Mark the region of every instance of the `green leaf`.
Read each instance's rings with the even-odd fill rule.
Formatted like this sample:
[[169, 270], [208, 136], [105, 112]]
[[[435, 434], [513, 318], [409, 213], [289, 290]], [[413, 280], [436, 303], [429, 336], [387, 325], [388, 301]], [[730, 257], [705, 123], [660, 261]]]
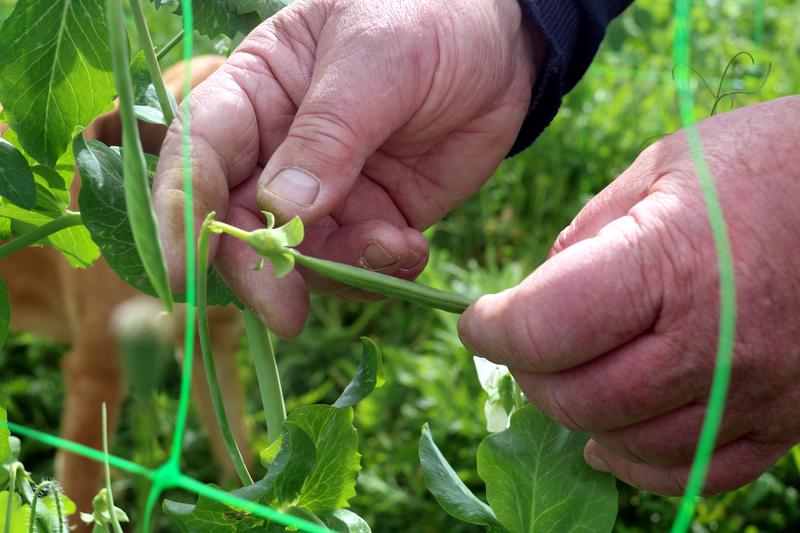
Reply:
[[289, 222], [277, 229], [283, 233], [285, 241], [284, 246], [291, 247], [297, 246], [303, 241], [304, 235], [304, 226], [299, 216], [294, 216]]
[[302, 406], [292, 412], [287, 419], [306, 431], [316, 447], [316, 464], [305, 480], [299, 497], [295, 504], [318, 514], [323, 514], [341, 508], [347, 507], [349, 501], [355, 494], [356, 475], [360, 469], [360, 455], [358, 451], [356, 431], [352, 423], [353, 413], [351, 408], [340, 409], [325, 405]]
[[422, 429], [419, 447], [419, 455], [422, 468], [425, 475], [425, 482], [428, 489], [434, 496], [444, 511], [456, 518], [465, 522], [479, 525], [494, 526], [499, 525], [497, 518], [491, 508], [485, 503], [476, 497], [461, 480], [438, 448], [433, 440], [429, 427], [426, 423]]
[[66, 198], [65, 207], [69, 202], [69, 189], [75, 175], [75, 161], [72, 150], [66, 150], [60, 157], [54, 166], [47, 166], [38, 164], [34, 158], [25, 151], [20, 142], [19, 138], [14, 130], [8, 129], [3, 136], [3, 139], [8, 142], [22, 154], [25, 158], [34, 174], [43, 177], [48, 187], [55, 190], [66, 192]]
[[341, 395], [332, 406], [334, 407], [341, 408], [354, 406], [370, 394], [373, 390], [382, 386], [385, 381], [385, 375], [382, 362], [381, 354], [377, 345], [367, 337], [362, 337], [362, 354], [360, 362], [353, 380], [349, 383]]
[[[134, 97], [134, 112], [137, 118], [142, 121], [155, 124], [166, 125], [166, 121], [151, 78], [146, 60], [143, 52], [139, 51], [133, 60], [130, 68], [133, 85]], [[171, 93], [167, 93], [167, 97], [174, 103], [173, 107], [178, 107]]]
[[102, 0], [20, 0], [0, 29], [0, 96], [6, 119], [16, 132], [26, 152], [45, 165], [52, 167], [67, 148], [76, 131], [85, 127], [98, 115], [112, 108], [112, 99], [115, 93], [111, 77], [111, 60]]
[[611, 475], [598, 472], [590, 468], [583, 459], [583, 449], [588, 437], [565, 429], [537, 410], [530, 404], [512, 414], [510, 426], [507, 430], [489, 436], [480, 444], [477, 455], [479, 474], [486, 484], [488, 501], [501, 524], [514, 533], [578, 531], [596, 532], [611, 531], [614, 525], [618, 506], [618, 497], [614, 479]]
[[[135, 246], [126, 208], [123, 180], [122, 160], [118, 151], [98, 141], [85, 142], [79, 135], [75, 140], [74, 147], [78, 167], [83, 180], [79, 200], [83, 222], [100, 249], [109, 266], [126, 282], [145, 293], [155, 295]], [[212, 270], [209, 277], [208, 294], [208, 304], [221, 306], [233, 303], [241, 307], [241, 305], [216, 272]], [[185, 301], [185, 296], [175, 295], [176, 301]], [[150, 169], [155, 158], [148, 159]]]
[[[306, 478], [314, 467], [316, 454], [314, 444], [306, 431], [297, 424], [286, 420], [281, 438], [281, 447], [264, 478], [256, 483], [233, 492], [237, 496], [274, 507], [290, 504], [296, 500]], [[167, 500], [164, 504], [165, 511], [173, 517], [180, 527], [181, 531], [190, 532], [223, 531], [239, 532], [248, 531], [262, 524], [263, 520], [225, 505], [200, 497], [195, 505], [174, 502]]]
[[[3, 278], [0, 278], [0, 349], [4, 346], [9, 330], [11, 309], [7, 286]], [[7, 440], [8, 434], [4, 437], [2, 433], [2, 428], [0, 428], [0, 463], [5, 459], [1, 452], [4, 442], [7, 446]], [[5, 412], [0, 406], [0, 414], [2, 414], [2, 418], [0, 421], [5, 421]]]
[[[253, 516], [246, 512], [233, 509], [226, 505], [207, 498], [200, 495], [195, 505], [165, 500], [163, 504], [164, 511], [173, 518], [178, 526], [179, 531], [186, 533], [237, 533], [249, 531], [266, 531], [263, 526], [265, 520]], [[233, 492], [237, 494], [245, 489]]]
[[314, 443], [304, 429], [290, 420], [286, 420], [283, 425], [283, 431], [281, 437], [281, 447], [263, 480], [263, 484], [267, 489], [267, 493], [259, 499], [265, 504], [277, 506], [294, 500], [302, 488], [305, 480], [316, 464], [316, 452]]
[[[73, 268], [89, 268], [100, 255], [99, 247], [93, 242], [88, 230], [82, 226], [74, 226], [62, 230], [48, 236], [42, 243], [52, 246], [63, 253]], [[18, 236], [28, 231], [34, 227], [40, 227], [56, 218], [61, 214], [43, 214], [37, 204], [37, 211], [26, 210], [11, 204], [0, 205], [0, 217], [6, 217], [14, 221], [12, 225], [13, 233]]]
[[36, 203], [36, 189], [33, 174], [26, 159], [15, 147], [5, 140], [0, 139], [0, 196], [25, 209], [32, 209]]
[[263, 19], [268, 18], [293, 1], [291, 0], [227, 0], [228, 5], [234, 7], [239, 14], [243, 14], [255, 12]]
[[[9, 491], [2, 491], [0, 494], [0, 531], [6, 531], [6, 527], [10, 533], [27, 533], [29, 529], [30, 513], [30, 507], [26, 504], [22, 505], [21, 497], [17, 494], [13, 492], [9, 503]], [[6, 510], [10, 504], [12, 509], [11, 519], [9, 524], [6, 523]]]
[[344, 509], [340, 509], [321, 517], [326, 526], [335, 531], [342, 533], [371, 533], [371, 529], [365, 520], [351, 511]]
[[[271, 16], [291, 2], [291, 0], [193, 0], [192, 5], [195, 30], [202, 34], [213, 38], [220, 36], [234, 37], [239, 34], [247, 34], [261, 22]], [[173, 5], [178, 6], [174, 13], [179, 15], [182, 13], [178, 2], [159, 0], [152, 0], [156, 7], [164, 5]]]
[[123, 0], [106, 0], [106, 15], [109, 27], [108, 36], [111, 46], [114, 79], [119, 99], [119, 112], [122, 125], [123, 141], [122, 147], [126, 206], [135, 244], [147, 275], [156, 293], [168, 311], [172, 312], [173, 296], [170, 288], [164, 254], [158, 234], [156, 218], [152, 203], [146, 163], [139, 135], [138, 125], [134, 111], [134, 97], [128, 58], [129, 45], [123, 15]]
[[[10, 432], [7, 426], [7, 411], [0, 405], [0, 463], [5, 463], [11, 456], [11, 449], [9, 440]], [[2, 283], [1, 278], [0, 283]], [[0, 346], [2, 346], [1, 342]]]
[[[66, 524], [66, 518], [76, 512], [76, 505], [72, 500], [62, 493], [54, 494], [49, 494], [42, 496], [40, 491], [40, 497], [37, 503], [36, 512], [37, 523], [46, 527], [45, 531], [68, 531]], [[56, 506], [56, 498], [58, 498], [61, 508], [63, 521], [60, 526], [59, 513]]]
[[268, 257], [273, 267], [276, 277], [280, 279], [286, 276], [293, 270], [295, 263], [294, 257], [289, 253], [279, 253], [277, 254], [272, 254]]

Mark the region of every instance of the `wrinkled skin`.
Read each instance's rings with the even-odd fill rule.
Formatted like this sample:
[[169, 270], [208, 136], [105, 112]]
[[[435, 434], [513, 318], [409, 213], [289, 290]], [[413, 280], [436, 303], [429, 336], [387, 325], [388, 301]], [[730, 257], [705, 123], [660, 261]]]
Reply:
[[[458, 328], [465, 344], [496, 362], [509, 365], [530, 401], [568, 427], [592, 434], [584, 455], [591, 466], [610, 472], [630, 484], [663, 495], [678, 495], [684, 488], [705, 409], [714, 366], [719, 316], [718, 272], [712, 236], [685, 136], [681, 131], [649, 147], [627, 171], [590, 202], [559, 237], [548, 260], [517, 287], [480, 299], [463, 315]], [[800, 97], [793, 96], [731, 112], [700, 123], [705, 154], [719, 190], [732, 241], [738, 308], [733, 370], [727, 406], [705, 488], [707, 494], [731, 490], [755, 479], [800, 440], [800, 419], [796, 414], [800, 399], [800, 273]]]
[[[248, 230], [265, 225], [260, 210], [270, 210], [281, 223], [298, 214], [309, 227], [301, 250], [309, 254], [413, 279], [427, 263], [428, 246], [421, 232], [479, 189], [510, 149], [528, 109], [536, 73], [548, 52], [536, 30], [524, 26], [517, 0], [446, 0], [386, 2], [382, 0], [298, 0], [254, 30], [218, 72], [196, 89], [191, 97], [194, 183], [197, 227], [209, 211], [216, 210], [217, 218]], [[295, 336], [302, 328], [308, 308], [306, 283], [296, 271], [276, 282], [270, 267], [258, 272], [251, 270], [257, 259], [245, 244], [229, 237], [215, 238], [210, 246], [214, 264], [239, 297], [280, 336]], [[164, 143], [154, 185], [154, 200], [173, 289], [180, 289], [184, 283], [183, 218], [180, 123], [175, 120]], [[305, 273], [307, 282], [318, 289], [348, 297], [361, 296]], [[297, 168], [312, 176], [300, 182]]]

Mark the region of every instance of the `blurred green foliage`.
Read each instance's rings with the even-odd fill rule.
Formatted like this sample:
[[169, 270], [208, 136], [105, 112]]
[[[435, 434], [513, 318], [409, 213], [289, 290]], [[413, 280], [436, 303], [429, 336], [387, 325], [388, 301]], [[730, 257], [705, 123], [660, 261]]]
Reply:
[[[566, 99], [558, 117], [532, 148], [503, 164], [481, 192], [428, 232], [434, 246], [430, 265], [422, 277], [426, 283], [476, 295], [514, 285], [544, 260], [551, 243], [587, 200], [622, 172], [646, 145], [678, 128], [677, 100], [672, 80], [672, 3], [661, 0], [641, 0], [612, 25], [599, 55], [584, 79]], [[461, 346], [456, 333], [456, 317], [396, 303], [352, 304], [316, 297], [307, 330], [298, 339], [276, 343], [288, 407], [336, 399], [358, 364], [358, 335], [369, 335], [382, 347], [388, 382], [355, 409], [363, 464], [354, 509], [379, 531], [455, 532], [480, 530], [449, 518], [426, 491], [416, 451], [421, 425], [428, 421], [443, 452], [472, 490], [479, 494], [484, 490], [475, 470], [475, 450], [485, 434], [482, 393], [469, 353]], [[739, 62], [725, 81], [728, 89], [757, 88], [770, 62], [773, 69], [760, 93], [735, 99], [736, 107], [800, 91], [800, 5], [790, 0], [708, 0], [693, 3], [692, 67], [714, 87], [730, 58], [743, 49], [753, 54], [756, 65]], [[759, 480], [736, 492], [702, 500], [693, 531], [746, 532], [800, 530], [799, 477], [795, 463], [788, 456]], [[65, 347], [17, 334], [0, 353], [0, 400], [8, 409], [9, 419], [55, 432], [63, 399], [59, 362]], [[179, 376], [176, 363], [168, 361], [161, 392], [143, 402], [128, 401], [113, 451], [147, 465], [158, 464], [167, 452]], [[664, 532], [675, 515], [677, 500], [657, 497], [622, 486], [617, 532]], [[192, 419], [184, 462], [187, 472], [204, 481], [217, 481], [202, 428]], [[256, 452], [266, 444], [256, 384], [248, 360], [240, 358]], [[142, 507], [143, 485], [135, 479], [120, 479], [116, 484], [116, 499], [136, 524]], [[26, 441], [22, 459], [38, 478], [52, 472], [52, 451]], [[166, 43], [178, 30], [178, 20], [147, 5], [155, 42]], [[697, 117], [707, 116], [714, 102], [696, 77]], [[198, 54], [229, 49], [230, 43], [200, 39]], [[0, 0], [0, 17], [6, 16], [13, 1]], [[169, 531], [172, 525], [161, 516], [159, 531]], [[169, 53], [165, 64], [178, 60], [178, 50]], [[175, 500], [186, 495], [168, 494]]]

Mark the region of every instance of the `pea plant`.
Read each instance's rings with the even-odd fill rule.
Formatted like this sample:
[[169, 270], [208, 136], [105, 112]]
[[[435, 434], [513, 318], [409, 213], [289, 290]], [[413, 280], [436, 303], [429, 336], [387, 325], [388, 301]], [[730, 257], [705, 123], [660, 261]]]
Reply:
[[[0, 142], [0, 250], [0, 259], [29, 246], [48, 246], [60, 251], [73, 268], [89, 268], [101, 255], [121, 279], [144, 293], [158, 297], [168, 311], [188, 297], [170, 289], [150, 197], [150, 188], [157, 158], [142, 152], [136, 120], [168, 125], [179, 112], [162, 81], [159, 63], [167, 51], [185, 37], [183, 33], [157, 49], [152, 42], [140, 0], [127, 2], [140, 51], [131, 57], [123, 0], [20, 0], [0, 29], [0, 121], [9, 125]], [[355, 494], [361, 458], [353, 408], [386, 380], [379, 347], [368, 338], [361, 338], [361, 359], [353, 378], [333, 404], [302, 405], [287, 414], [269, 332], [257, 317], [243, 307], [208, 262], [208, 241], [213, 232], [246, 241], [265, 260], [281, 278], [299, 264], [333, 280], [394, 299], [457, 314], [469, 307], [470, 298], [302, 254], [295, 247], [303, 240], [304, 226], [297, 218], [278, 228], [271, 213], [264, 213], [265, 227], [248, 233], [208, 214], [196, 243], [197, 326], [208, 385], [225, 442], [242, 486], [230, 493], [240, 505], [223, 500], [197, 482], [180, 485], [200, 494], [194, 504], [164, 500], [162, 507], [181, 532], [283, 532], [287, 527], [252, 510], [247, 501], [299, 518], [292, 527], [315, 531], [366, 532], [371, 527], [347, 507]], [[563, 429], [528, 403], [506, 369], [476, 357], [479, 378], [488, 395], [486, 410], [488, 435], [477, 449], [477, 473], [486, 485], [486, 503], [470, 492], [440, 451], [427, 424], [421, 431], [418, 459], [428, 487], [444, 511], [458, 519], [497, 532], [588, 530], [611, 531], [617, 513], [617, 493], [613, 477], [590, 470], [581, 458], [586, 436]], [[232, 304], [242, 309], [252, 362], [263, 404], [269, 444], [259, 455], [267, 474], [256, 480], [243, 460], [226, 415], [211, 352], [207, 307]], [[0, 533], [32, 531], [67, 532], [75, 507], [53, 479], [35, 483], [19, 460], [20, 440], [9, 434], [4, 411], [0, 410]], [[191, 2], [195, 30], [207, 36], [234, 36], [248, 31], [289, 2], [284, 0], [210, 0]], [[97, 531], [119, 531], [127, 516], [114, 505], [106, 462], [106, 486], [95, 499], [93, 514], [80, 516]], [[107, 146], [80, 133], [99, 115], [112, 109], [116, 97], [123, 128], [122, 147]], [[11, 312], [5, 283], [0, 279], [0, 346], [6, 338]], [[187, 2], [152, 0], [156, 7], [187, 18]], [[69, 195], [76, 165], [83, 180], [77, 199]], [[77, 202], [80, 212], [68, 209]]]

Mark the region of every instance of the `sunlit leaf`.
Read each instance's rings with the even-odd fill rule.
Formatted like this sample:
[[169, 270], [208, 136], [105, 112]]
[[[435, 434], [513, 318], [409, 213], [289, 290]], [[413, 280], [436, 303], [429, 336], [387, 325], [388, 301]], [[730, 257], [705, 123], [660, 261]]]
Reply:
[[510, 427], [506, 430], [486, 437], [479, 447], [477, 457], [479, 474], [486, 484], [488, 501], [499, 522], [514, 533], [531, 532], [541, 533], [571, 531], [604, 532], [613, 529], [617, 511], [617, 490], [613, 476], [592, 470], [583, 460], [583, 449], [587, 439], [586, 435], [573, 432], [559, 425], [529, 404], [512, 414]]
[[55, 166], [60, 156], [65, 152], [77, 130], [87, 126], [98, 114], [111, 109], [115, 92], [111, 78], [111, 60], [102, 0], [20, 0], [12, 13], [0, 28], [0, 99], [3, 104], [5, 118], [16, 132], [25, 151], [46, 166]]

